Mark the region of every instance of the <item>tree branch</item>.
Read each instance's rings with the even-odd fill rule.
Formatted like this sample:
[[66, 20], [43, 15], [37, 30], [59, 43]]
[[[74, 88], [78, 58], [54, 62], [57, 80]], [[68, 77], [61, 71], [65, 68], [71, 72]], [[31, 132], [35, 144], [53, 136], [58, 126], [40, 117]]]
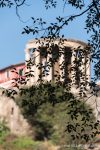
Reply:
[[18, 7], [22, 6], [25, 2], [27, 0], [23, 0], [19, 5], [16, 1], [17, 0], [14, 0], [16, 4], [17, 8]]
[[100, 15], [100, 13], [95, 1], [96, 0], [93, 0], [93, 4], [95, 8], [96, 9], [98, 14]]
[[59, 28], [56, 32], [57, 33], [59, 29], [60, 29], [65, 25], [66, 25], [67, 22], [73, 20], [74, 18], [82, 16], [84, 14], [91, 9], [94, 5], [92, 3], [88, 8], [79, 14], [73, 15], [71, 16], [66, 20], [65, 21]]
[[21, 22], [25, 23], [29, 21], [23, 21], [20, 16], [18, 12], [18, 7], [23, 6], [21, 5], [25, 4], [25, 1], [27, 0], [23, 0], [19, 5], [16, 1], [17, 0], [14, 0], [16, 7], [16, 14]]

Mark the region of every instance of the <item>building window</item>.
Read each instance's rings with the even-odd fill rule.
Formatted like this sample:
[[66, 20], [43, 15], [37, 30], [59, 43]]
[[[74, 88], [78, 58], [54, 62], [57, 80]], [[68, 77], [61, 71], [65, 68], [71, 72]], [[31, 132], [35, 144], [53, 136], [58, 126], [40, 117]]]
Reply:
[[6, 73], [6, 78], [9, 78], [9, 70], [7, 70]]
[[35, 48], [31, 48], [30, 50], [29, 48], [30, 54], [31, 58], [32, 57], [34, 52], [35, 52]]
[[52, 59], [56, 61], [59, 59], [59, 48], [57, 44], [53, 45], [52, 46]]
[[47, 47], [41, 47], [40, 50], [40, 55], [42, 58], [46, 58], [47, 56]]
[[33, 64], [35, 64], [35, 55], [34, 57], [35, 48], [31, 48], [30, 51], [30, 56], [32, 65]]
[[52, 50], [51, 48], [52, 60], [52, 65], [51, 63], [52, 67], [52, 80], [55, 80], [57, 77], [59, 73], [59, 48], [57, 44], [54, 44], [51, 46]]
[[71, 72], [71, 62], [72, 52], [70, 47], [65, 47], [64, 52], [64, 58], [65, 56], [64, 60], [65, 58], [64, 62], [65, 66], [64, 64], [65, 76], [64, 79], [65, 77], [65, 82], [69, 83], [70, 82]]
[[21, 76], [25, 75], [24, 74], [24, 70], [23, 69], [19, 69], [18, 75], [19, 74]]

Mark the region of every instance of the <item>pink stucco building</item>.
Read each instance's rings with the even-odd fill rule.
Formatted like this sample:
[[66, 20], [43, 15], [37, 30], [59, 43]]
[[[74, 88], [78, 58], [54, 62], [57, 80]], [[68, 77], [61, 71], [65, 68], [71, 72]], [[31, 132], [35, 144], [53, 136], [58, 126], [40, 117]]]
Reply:
[[25, 73], [25, 63], [17, 63], [19, 64], [11, 65], [2, 69], [0, 69], [0, 87], [7, 88], [13, 87], [14, 85], [13, 80], [14, 78], [18, 78], [21, 77], [19, 76], [24, 77]]

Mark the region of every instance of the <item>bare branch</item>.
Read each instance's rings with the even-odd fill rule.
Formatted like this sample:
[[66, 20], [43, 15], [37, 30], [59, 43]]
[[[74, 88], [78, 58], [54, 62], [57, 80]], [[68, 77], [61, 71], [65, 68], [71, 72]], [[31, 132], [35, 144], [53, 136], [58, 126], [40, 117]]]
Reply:
[[19, 5], [16, 1], [16, 0], [13, 1], [15, 2], [17, 7], [18, 7], [22, 6], [25, 2], [27, 0], [23, 0]]
[[[16, 7], [16, 14], [21, 22], [26, 23], [30, 20], [24, 21], [22, 20], [19, 14], [18, 9], [19, 7], [25, 4], [26, 5], [25, 1], [27, 0], [23, 0], [19, 5], [16, 1], [17, 0], [14, 0]], [[27, 6], [28, 6], [28, 5], [27, 4]]]
[[94, 4], [91, 5], [85, 10], [79, 14], [73, 15], [71, 16], [66, 20], [65, 21], [60, 27], [61, 28], [65, 25], [67, 24], [65, 23], [77, 17], [79, 17], [86, 13], [86, 12], [90, 10], [91, 7], [92, 9], [93, 5]]

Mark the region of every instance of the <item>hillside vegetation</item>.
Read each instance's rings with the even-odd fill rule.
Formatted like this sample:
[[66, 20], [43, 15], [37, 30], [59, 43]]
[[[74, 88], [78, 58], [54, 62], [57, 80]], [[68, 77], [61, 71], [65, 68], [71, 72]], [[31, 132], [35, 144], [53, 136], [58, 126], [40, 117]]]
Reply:
[[20, 90], [19, 96], [16, 98], [16, 102], [19, 106], [24, 117], [27, 118], [28, 122], [32, 125], [34, 135], [33, 136], [34, 140], [37, 140], [42, 141], [46, 139], [52, 141], [53, 144], [59, 145], [70, 144], [68, 145], [75, 144], [86, 143], [93, 140], [94, 139], [96, 135], [98, 130], [98, 126], [99, 122], [96, 122], [94, 115], [91, 108], [81, 99], [77, 99], [70, 93], [68, 88], [63, 84], [62, 83], [58, 84], [52, 83], [42, 83], [42, 84], [29, 87]]
[[20, 89], [20, 94], [16, 97], [15, 101], [19, 107], [22, 113], [32, 128], [32, 134], [30, 134], [30, 136], [23, 137], [19, 137], [11, 134], [9, 130], [7, 130], [4, 133], [5, 129], [1, 130], [3, 134], [0, 134], [0, 144], [1, 148], [0, 150], [53, 150], [57, 150], [57, 147], [60, 147], [60, 150], [69, 150], [78, 149], [77, 147], [73, 147], [73, 145], [77, 146], [75, 145], [90, 143], [95, 140], [95, 137], [97, 133], [98, 129], [98, 122], [96, 122], [94, 115], [91, 108], [81, 99], [81, 100], [75, 98], [68, 90], [65, 86], [60, 84], [46, 83], [47, 84], [42, 84], [30, 87]]

